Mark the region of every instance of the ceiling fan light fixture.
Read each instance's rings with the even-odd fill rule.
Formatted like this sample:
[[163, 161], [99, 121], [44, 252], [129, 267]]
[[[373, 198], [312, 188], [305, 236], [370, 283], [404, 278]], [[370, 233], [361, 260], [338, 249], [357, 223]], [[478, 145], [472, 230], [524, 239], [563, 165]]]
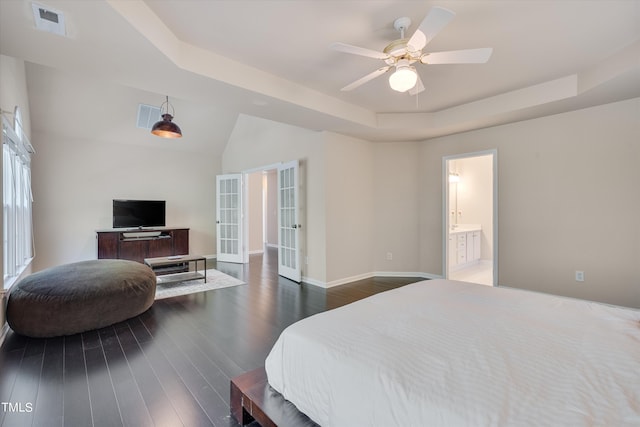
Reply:
[[338, 51], [382, 60], [386, 65], [344, 87], [341, 91], [350, 91], [368, 82], [395, 67], [396, 69], [389, 78], [389, 83], [392, 89], [399, 92], [407, 92], [411, 95], [416, 95], [425, 90], [424, 85], [412, 64], [475, 64], [486, 63], [491, 55], [492, 48], [465, 49], [463, 50], [422, 53], [425, 46], [447, 26], [455, 16], [454, 12], [448, 9], [436, 6], [431, 9], [410, 37], [405, 38], [405, 32], [411, 24], [411, 20], [405, 16], [394, 20], [394, 28], [400, 32], [400, 38], [389, 43], [382, 52], [343, 43], [333, 43], [332, 48]]
[[399, 61], [395, 71], [389, 78], [389, 83], [391, 88], [396, 91], [401, 92], [405, 92], [411, 89], [416, 85], [417, 81], [417, 73], [414, 67], [408, 65], [408, 60]]
[[161, 106], [161, 111], [166, 104], [166, 112], [161, 115], [162, 119], [154, 124], [151, 130], [151, 134], [164, 138], [182, 138], [182, 132], [179, 126], [172, 122], [173, 116], [169, 112], [169, 107], [174, 108], [169, 103], [167, 95], [165, 102]]

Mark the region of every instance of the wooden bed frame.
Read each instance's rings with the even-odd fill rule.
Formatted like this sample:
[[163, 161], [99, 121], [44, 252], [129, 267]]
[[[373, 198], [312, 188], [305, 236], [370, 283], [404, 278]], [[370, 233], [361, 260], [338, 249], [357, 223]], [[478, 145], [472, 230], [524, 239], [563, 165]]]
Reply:
[[317, 427], [318, 425], [300, 411], [280, 394], [269, 386], [264, 366], [233, 378], [230, 383], [230, 411], [233, 418], [243, 426], [256, 420], [262, 427], [293, 426]]

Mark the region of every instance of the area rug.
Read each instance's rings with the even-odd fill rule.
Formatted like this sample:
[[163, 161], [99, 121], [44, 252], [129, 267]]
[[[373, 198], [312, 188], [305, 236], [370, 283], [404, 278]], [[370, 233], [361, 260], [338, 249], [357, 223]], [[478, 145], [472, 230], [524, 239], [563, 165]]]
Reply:
[[207, 281], [206, 283], [201, 279], [190, 280], [181, 282], [172, 281], [172, 275], [159, 276], [157, 280], [156, 293], [155, 298], [156, 300], [195, 293], [241, 285], [246, 284], [238, 279], [214, 269], [207, 269]]

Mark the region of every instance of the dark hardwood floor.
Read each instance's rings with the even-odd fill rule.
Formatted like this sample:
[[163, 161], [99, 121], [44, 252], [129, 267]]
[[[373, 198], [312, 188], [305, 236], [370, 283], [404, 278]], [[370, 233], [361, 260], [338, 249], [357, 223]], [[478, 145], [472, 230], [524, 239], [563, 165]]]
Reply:
[[326, 290], [305, 284], [299, 285], [277, 275], [277, 251], [270, 249], [263, 255], [253, 255], [248, 265], [208, 262], [208, 268], [215, 268], [245, 281], [245, 285], [156, 301], [150, 310], [135, 318], [103, 329], [65, 337], [46, 339], [30, 339], [9, 332], [0, 352], [0, 426], [10, 426], [238, 426], [229, 416], [229, 379], [261, 366], [271, 347], [283, 329], [299, 319], [358, 300], [373, 294], [420, 280], [416, 278], [371, 278]]

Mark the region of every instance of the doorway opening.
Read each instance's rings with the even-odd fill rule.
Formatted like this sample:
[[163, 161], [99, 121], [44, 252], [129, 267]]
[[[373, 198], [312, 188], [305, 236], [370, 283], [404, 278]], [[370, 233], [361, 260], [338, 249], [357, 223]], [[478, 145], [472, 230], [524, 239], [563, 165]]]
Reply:
[[445, 278], [465, 281], [494, 286], [498, 285], [497, 268], [497, 150], [486, 151], [443, 157], [443, 270]]
[[245, 178], [247, 199], [246, 208], [246, 213], [247, 247], [249, 255], [264, 253], [267, 248], [278, 248], [277, 193], [277, 168], [267, 168], [260, 170], [246, 173]]
[[301, 247], [301, 238], [299, 218], [299, 160], [244, 171], [239, 174], [217, 175], [217, 252], [218, 262], [248, 263], [250, 254], [264, 253], [267, 246], [276, 246], [278, 250], [278, 274], [300, 284], [302, 270], [300, 261]]

